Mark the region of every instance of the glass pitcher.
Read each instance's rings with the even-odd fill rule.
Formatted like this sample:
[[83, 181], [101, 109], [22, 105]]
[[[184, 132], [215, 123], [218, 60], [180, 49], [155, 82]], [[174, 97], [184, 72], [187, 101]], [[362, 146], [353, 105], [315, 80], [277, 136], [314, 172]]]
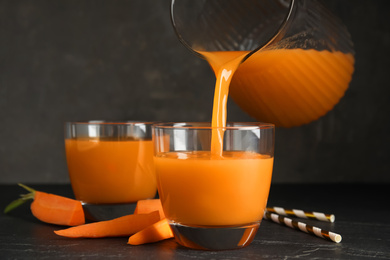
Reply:
[[202, 52], [229, 51], [249, 51], [234, 75], [230, 87], [230, 96], [244, 111], [259, 121], [269, 122], [282, 127], [298, 126], [315, 120], [324, 115], [338, 103], [349, 86], [354, 69], [354, 55], [353, 44], [346, 28], [339, 19], [317, 1], [313, 0], [171, 0], [171, 18], [176, 32], [181, 42], [197, 55], [203, 58]]

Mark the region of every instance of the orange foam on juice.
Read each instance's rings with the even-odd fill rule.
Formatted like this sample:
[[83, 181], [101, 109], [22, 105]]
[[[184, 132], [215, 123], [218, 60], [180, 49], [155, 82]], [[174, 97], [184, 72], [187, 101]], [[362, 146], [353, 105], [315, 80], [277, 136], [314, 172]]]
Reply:
[[135, 202], [140, 199], [154, 198], [156, 191], [156, 183], [153, 159], [153, 144], [151, 140], [125, 140], [117, 141], [93, 138], [89, 139], [65, 139], [66, 153], [69, 173], [74, 193], [77, 199], [83, 202], [94, 204], [128, 203]]
[[229, 225], [236, 225], [256, 222], [262, 219], [264, 209], [266, 205], [272, 176], [273, 158], [271, 157], [250, 152], [223, 152], [223, 157], [216, 159], [211, 157], [210, 151], [195, 151], [193, 152], [177, 152], [167, 153], [160, 157], [155, 158], [156, 168], [160, 188], [159, 193], [162, 200], [165, 215], [170, 220], [188, 225], [202, 225], [206, 226]]
[[230, 88], [230, 94], [234, 101], [248, 114], [260, 121], [273, 123], [278, 126], [289, 127], [305, 124], [317, 119], [324, 115], [336, 105], [345, 93], [351, 80], [354, 69], [354, 55], [337, 51], [333, 52], [325, 50], [321, 51], [310, 49], [276, 49], [259, 51], [255, 53], [240, 66], [233, 77]]

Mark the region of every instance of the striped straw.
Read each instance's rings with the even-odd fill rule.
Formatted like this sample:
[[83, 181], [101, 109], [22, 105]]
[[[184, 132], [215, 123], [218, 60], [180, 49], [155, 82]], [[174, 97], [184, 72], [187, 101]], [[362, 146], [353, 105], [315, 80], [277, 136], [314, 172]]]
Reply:
[[277, 214], [272, 213], [265, 211], [264, 214], [264, 218], [270, 220], [271, 220], [276, 223], [285, 225], [285, 226], [311, 234], [324, 239], [332, 241], [337, 243], [341, 242], [342, 238], [341, 235], [328, 231], [306, 224], [302, 222], [295, 221], [289, 218], [281, 216]]
[[285, 209], [281, 207], [267, 207], [266, 210], [271, 213], [274, 213], [285, 216], [293, 216], [301, 218], [310, 219], [314, 219], [322, 221], [330, 222], [334, 222], [336, 217], [332, 214], [326, 214], [319, 212], [309, 212], [297, 209]]

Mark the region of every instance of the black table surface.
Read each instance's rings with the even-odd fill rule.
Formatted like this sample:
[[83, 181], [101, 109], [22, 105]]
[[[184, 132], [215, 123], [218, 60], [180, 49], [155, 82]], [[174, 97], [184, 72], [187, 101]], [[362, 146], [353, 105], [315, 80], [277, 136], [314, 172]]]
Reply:
[[[330, 223], [311, 220], [300, 220], [307, 223], [342, 235], [342, 243], [335, 243], [269, 221], [264, 219], [252, 244], [245, 248], [236, 250], [216, 251], [202, 251], [188, 249], [180, 246], [172, 239], [146, 245], [132, 246], [127, 244], [127, 237], [115, 238], [83, 239], [70, 239], [55, 235], [53, 231], [64, 227], [42, 223], [33, 217], [27, 204], [22, 206], [6, 215], [1, 212], [0, 217], [0, 259], [156, 259], [310, 259], [390, 259], [390, 235], [389, 184], [272, 184], [268, 202], [268, 206], [275, 206], [336, 214], [336, 222]], [[25, 191], [15, 185], [0, 185], [0, 208], [4, 209], [6, 205]], [[70, 185], [30, 185], [35, 189], [60, 195], [73, 197]]]

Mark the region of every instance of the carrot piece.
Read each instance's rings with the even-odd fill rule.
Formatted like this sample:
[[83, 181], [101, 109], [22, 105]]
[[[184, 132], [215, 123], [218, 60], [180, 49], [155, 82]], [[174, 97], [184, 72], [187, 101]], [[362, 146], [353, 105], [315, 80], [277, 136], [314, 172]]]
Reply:
[[27, 201], [32, 199], [31, 210], [32, 214], [38, 219], [44, 222], [52, 224], [73, 226], [78, 225], [84, 224], [85, 222], [84, 212], [80, 201], [75, 200], [61, 196], [38, 191], [19, 183], [18, 185], [25, 189], [31, 193], [20, 195], [22, 197], [12, 202], [5, 208], [4, 213], [7, 213]]
[[158, 210], [160, 214], [160, 219], [164, 219], [165, 217], [160, 199], [148, 199], [146, 200], [141, 200], [137, 201], [137, 204], [135, 209], [134, 214], [143, 214], [150, 213], [150, 212]]
[[159, 220], [159, 214], [157, 210], [148, 214], [135, 214], [123, 216], [115, 219], [110, 220], [91, 223], [69, 228], [61, 230], [53, 231], [58, 235], [73, 238], [91, 238], [112, 237], [129, 236], [151, 225]]
[[133, 235], [129, 238], [128, 243], [128, 244], [135, 245], [139, 245], [147, 243], [151, 243], [174, 237], [173, 236], [173, 234], [168, 222], [166, 218], [165, 218], [149, 226]]
[[34, 200], [31, 205], [31, 211], [34, 216], [38, 219], [44, 222], [54, 224], [71, 226], [75, 226], [84, 224], [85, 220], [84, 213], [81, 202], [68, 198], [56, 195], [38, 191], [35, 192]]

